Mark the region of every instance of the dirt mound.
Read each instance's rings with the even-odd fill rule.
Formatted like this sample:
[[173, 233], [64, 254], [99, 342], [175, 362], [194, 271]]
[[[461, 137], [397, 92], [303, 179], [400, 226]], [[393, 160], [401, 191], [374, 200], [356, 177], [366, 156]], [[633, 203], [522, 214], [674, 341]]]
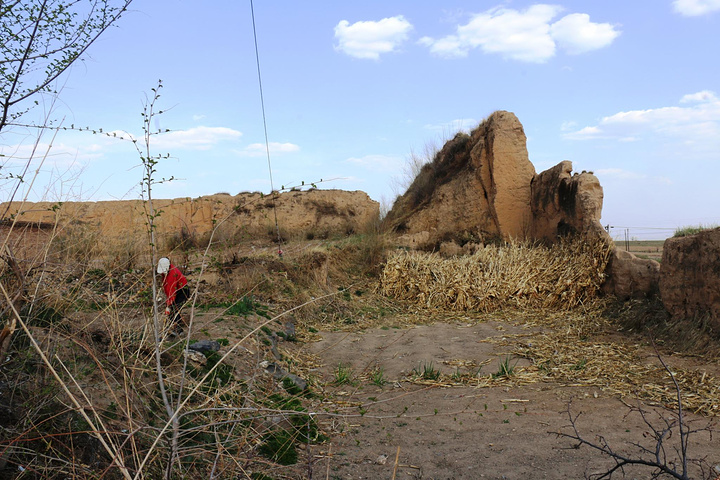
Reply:
[[554, 240], [560, 235], [571, 233], [588, 233], [605, 238], [605, 233], [599, 223], [603, 197], [602, 189], [596, 177], [590, 173], [572, 174], [572, 162], [564, 161], [555, 167], [538, 175], [528, 157], [523, 126], [512, 112], [500, 111], [494, 113], [469, 135], [460, 133], [443, 147], [431, 163], [425, 165], [406, 193], [398, 199], [384, 222], [395, 232], [407, 234], [408, 244], [414, 242], [420, 246], [437, 245], [444, 240], [452, 239], [464, 243], [472, 239], [481, 240], [489, 237]]

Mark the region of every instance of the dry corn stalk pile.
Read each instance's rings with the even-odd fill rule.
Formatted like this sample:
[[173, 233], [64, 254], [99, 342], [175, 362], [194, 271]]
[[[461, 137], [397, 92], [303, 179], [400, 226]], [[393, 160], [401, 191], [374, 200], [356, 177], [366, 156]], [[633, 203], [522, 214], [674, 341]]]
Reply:
[[437, 307], [454, 310], [471, 310], [487, 312], [510, 306], [528, 308], [547, 308], [559, 310], [569, 310], [594, 298], [604, 279], [604, 273], [612, 248], [604, 242], [575, 239], [560, 242], [549, 247], [520, 242], [513, 242], [500, 246], [488, 245], [469, 256], [445, 259], [434, 253], [406, 252], [397, 253], [389, 259], [383, 270], [380, 281], [380, 290], [382, 294], [433, 308]]

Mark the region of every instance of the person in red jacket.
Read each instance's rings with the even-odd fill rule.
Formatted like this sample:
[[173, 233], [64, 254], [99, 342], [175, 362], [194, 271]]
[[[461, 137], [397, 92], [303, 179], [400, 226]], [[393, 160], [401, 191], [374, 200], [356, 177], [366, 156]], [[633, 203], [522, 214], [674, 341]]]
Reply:
[[181, 306], [186, 302], [190, 295], [187, 279], [177, 267], [171, 264], [168, 258], [164, 257], [159, 260], [157, 268], [157, 273], [163, 275], [163, 288], [166, 298], [166, 304], [165, 313], [171, 321], [171, 325], [174, 325], [176, 330], [181, 332], [184, 325], [179, 325], [178, 321], [185, 323], [180, 315]]

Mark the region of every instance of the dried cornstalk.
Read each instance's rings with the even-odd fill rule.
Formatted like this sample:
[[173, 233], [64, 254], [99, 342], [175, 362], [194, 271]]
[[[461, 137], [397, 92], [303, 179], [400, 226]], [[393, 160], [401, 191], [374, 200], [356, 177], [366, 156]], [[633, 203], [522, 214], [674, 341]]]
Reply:
[[549, 247], [521, 242], [511, 242], [501, 246], [489, 245], [468, 256], [445, 259], [434, 253], [410, 252], [397, 253], [389, 259], [382, 272], [380, 290], [382, 294], [418, 304], [425, 307], [488, 312], [508, 306], [568, 310], [594, 299], [604, 280], [604, 272], [612, 249], [603, 241], [577, 238], [563, 241]]

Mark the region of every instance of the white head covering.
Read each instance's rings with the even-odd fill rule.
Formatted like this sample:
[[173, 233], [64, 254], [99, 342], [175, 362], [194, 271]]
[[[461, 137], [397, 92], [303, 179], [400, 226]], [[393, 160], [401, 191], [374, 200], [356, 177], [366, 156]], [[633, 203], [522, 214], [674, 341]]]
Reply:
[[169, 272], [170, 266], [170, 261], [168, 258], [164, 257], [159, 259], [157, 269], [157, 273], [160, 274], [165, 274]]

